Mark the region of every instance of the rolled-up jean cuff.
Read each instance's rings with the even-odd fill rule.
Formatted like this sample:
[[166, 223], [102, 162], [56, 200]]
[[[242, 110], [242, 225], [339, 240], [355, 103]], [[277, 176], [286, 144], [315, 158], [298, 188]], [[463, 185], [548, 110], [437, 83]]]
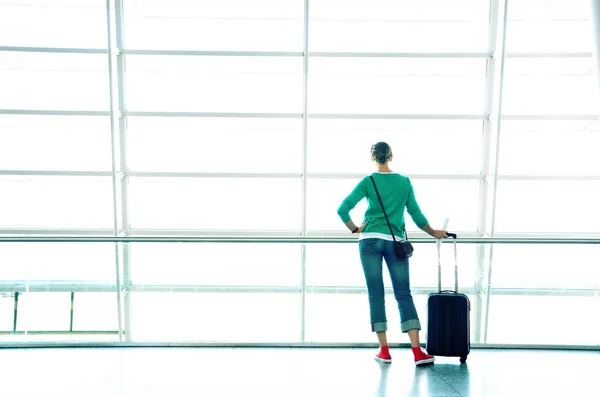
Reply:
[[387, 331], [387, 322], [377, 322], [371, 324], [372, 332], [383, 332]]
[[421, 325], [419, 320], [418, 319], [415, 319], [411, 320], [405, 321], [401, 323], [401, 329], [403, 333], [405, 333], [411, 330], [421, 330]]

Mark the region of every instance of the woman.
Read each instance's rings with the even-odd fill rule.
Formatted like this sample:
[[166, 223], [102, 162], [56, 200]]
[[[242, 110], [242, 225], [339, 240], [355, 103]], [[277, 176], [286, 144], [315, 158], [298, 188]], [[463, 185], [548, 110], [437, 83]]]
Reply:
[[[410, 290], [408, 259], [398, 259], [394, 254], [393, 239], [370, 177], [366, 176], [361, 180], [350, 194], [344, 199], [337, 212], [341, 219], [352, 233], [359, 233], [359, 247], [360, 257], [367, 285], [370, 309], [371, 331], [376, 332], [380, 347], [375, 359], [380, 362], [391, 363], [391, 357], [386, 337], [387, 325], [385, 306], [385, 296], [382, 271], [382, 262], [384, 258], [388, 268], [400, 314], [402, 332], [409, 336], [416, 365], [434, 362], [434, 357], [427, 354], [420, 348], [419, 331], [421, 327]], [[371, 157], [377, 168], [377, 172], [372, 174], [380, 194], [396, 239], [404, 238], [405, 234], [404, 212], [405, 208], [417, 226], [432, 236], [439, 239], [447, 237], [445, 230], [434, 230], [430, 225], [418, 206], [409, 178], [394, 172], [388, 167], [393, 158], [391, 147], [386, 142], [379, 142], [371, 147]], [[366, 196], [368, 203], [362, 226], [355, 226], [348, 213]]]

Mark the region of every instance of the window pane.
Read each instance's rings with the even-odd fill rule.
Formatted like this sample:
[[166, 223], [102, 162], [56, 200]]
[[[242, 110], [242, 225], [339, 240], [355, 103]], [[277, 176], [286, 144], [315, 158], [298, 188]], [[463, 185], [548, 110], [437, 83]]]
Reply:
[[302, 58], [250, 57], [213, 57], [128, 55], [127, 60], [127, 90], [129, 111], [187, 111], [216, 112], [302, 112]]
[[[511, 245], [499, 244], [494, 247], [492, 284], [494, 288], [550, 288], [558, 289], [569, 288], [589, 288], [594, 289], [596, 285], [596, 270], [600, 257], [600, 252], [597, 246], [585, 245]], [[565, 271], [566, 263], [569, 270]]]
[[17, 331], [68, 331], [70, 324], [70, 293], [66, 292], [36, 292], [32, 293], [24, 293], [19, 295], [19, 307], [17, 325]]
[[302, 51], [303, 17], [303, 0], [254, 0], [250, 2], [242, 0], [197, 1], [191, 0], [171, 0], [167, 3], [157, 0], [144, 1], [124, 0], [126, 45], [130, 48], [144, 49], [234, 50], [259, 51]]
[[500, 174], [543, 174], [547, 175], [600, 174], [600, 164], [597, 160], [597, 155], [600, 144], [600, 123], [596, 121], [578, 121], [574, 120], [564, 121], [514, 121], [504, 120], [502, 124], [502, 131], [500, 153]]
[[400, 2], [388, 0], [376, 0], [368, 2], [353, 0], [322, 0], [310, 3], [310, 47], [312, 51], [421, 52], [430, 52], [487, 51], [489, 1], [465, 0], [449, 2], [438, 0]]
[[64, 47], [87, 48], [107, 48], [106, 2], [102, 0], [54, 0], [50, 2], [46, 0], [22, 0], [9, 2], [9, 4], [0, 4], [0, 46]]
[[0, 169], [21, 170], [68, 170], [107, 171], [111, 170], [111, 152], [110, 121], [108, 117], [31, 116], [0, 115]]
[[11, 109], [62, 110], [109, 110], [108, 71], [107, 55], [83, 54], [23, 53], [17, 52], [0, 52], [0, 108]]
[[[224, 243], [210, 244], [162, 244], [132, 244], [131, 249], [131, 260], [133, 283], [138, 284], [176, 285], [271, 286], [300, 286], [300, 244], [228, 244]], [[238, 255], [227, 255], [234, 252], [242, 253], [243, 259]]]
[[[394, 157], [391, 168], [409, 174], [479, 174], [481, 159], [481, 145], [482, 121], [472, 120], [327, 120], [314, 119], [308, 123], [309, 132], [308, 141], [308, 172], [355, 173], [366, 173], [375, 170], [370, 155], [370, 146], [379, 141], [387, 141], [393, 149]], [[427, 155], [422, 154], [426, 147]]]
[[596, 114], [600, 104], [594, 67], [592, 58], [573, 58], [512, 59], [508, 57], [506, 63], [504, 86], [503, 113], [509, 114]]
[[315, 113], [423, 114], [483, 114], [483, 101], [486, 69], [484, 59], [426, 59], [392, 58], [388, 59], [374, 58], [312, 58], [310, 65], [309, 111]]
[[161, 118], [132, 117], [128, 119], [128, 158], [130, 169], [137, 171], [208, 172], [271, 172], [275, 163], [279, 172], [302, 172], [302, 119], [286, 119]]
[[[372, 342], [377, 339], [371, 332], [370, 326], [368, 298], [366, 294], [324, 294], [306, 293], [306, 311], [305, 316], [306, 322], [305, 337], [307, 342], [334, 342], [338, 343], [347, 342]], [[398, 321], [394, 321], [399, 315], [393, 310], [389, 310], [388, 317], [388, 323], [390, 331], [400, 328]], [[386, 303], [391, 300], [386, 299]]]
[[555, 233], [597, 233], [600, 222], [600, 213], [597, 209], [600, 192], [600, 182], [596, 181], [499, 181], [498, 186], [497, 198], [496, 231], [501, 232], [532, 232]]
[[[449, 229], [456, 231], [475, 231], [477, 226], [479, 187], [479, 180], [425, 180], [411, 179], [416, 198], [423, 213], [428, 219], [432, 227], [441, 227], [445, 218], [450, 217]], [[309, 230], [332, 231], [341, 231], [346, 230], [337, 213], [337, 209], [345, 197], [349, 194], [360, 180], [354, 179], [321, 179], [309, 178], [307, 192], [307, 225]], [[366, 200], [364, 198], [351, 213], [355, 222], [360, 222], [367, 208]], [[408, 214], [404, 215], [409, 233], [418, 229]]]
[[19, 176], [0, 176], [0, 191], [11, 193], [0, 195], [0, 228], [113, 228], [113, 212], [112, 185], [109, 178], [99, 177], [41, 177]]
[[541, 0], [522, 0], [509, 3], [508, 14], [506, 48], [506, 52], [592, 52], [592, 45], [591, 9], [589, 0], [555, 0], [551, 1]]
[[248, 294], [226, 293], [159, 293], [133, 292], [132, 297], [132, 309], [135, 314], [132, 318], [133, 339], [137, 341], [156, 340], [230, 342], [298, 342], [300, 338], [300, 294], [272, 294], [252, 293]]
[[0, 280], [35, 280], [97, 282], [114, 283], [115, 277], [115, 253], [113, 243], [3, 243], [0, 247]]
[[[306, 247], [306, 280], [308, 286], [366, 287], [359, 254], [358, 243], [348, 243], [344, 244], [311, 244]], [[410, 277], [411, 287], [428, 288], [437, 288], [437, 252], [435, 244], [415, 244], [415, 254], [410, 260]], [[474, 287], [475, 281], [477, 259], [476, 254], [476, 245], [466, 244], [458, 244], [459, 274], [459, 289]], [[454, 289], [454, 259], [453, 248], [450, 243], [446, 243], [441, 246], [442, 274], [442, 282], [444, 287]], [[388, 271], [384, 264], [383, 276], [386, 287], [392, 286]]]
[[[541, 344], [558, 345], [598, 345], [600, 332], [599, 299], [595, 297], [532, 296], [502, 296], [492, 295], [490, 301], [487, 343]], [[564, 332], [567, 327], [572, 332]]]
[[[318, 294], [308, 293], [306, 297], [306, 340], [312, 342], [330, 342], [373, 343], [377, 340], [375, 334], [371, 330], [369, 311], [368, 298], [366, 294], [354, 294], [350, 295], [340, 294]], [[386, 294], [386, 313], [389, 332], [394, 335], [401, 335], [400, 320], [397, 304], [392, 294]], [[427, 320], [427, 295], [412, 295], [422, 328], [421, 335], [422, 340], [426, 340]], [[471, 315], [471, 324], [475, 324], [473, 309]], [[468, 297], [473, 302], [473, 295]], [[472, 339], [475, 332], [471, 332]]]
[[179, 178], [158, 179], [133, 177], [130, 181], [130, 221], [133, 228], [162, 228], [218, 230], [236, 229], [253, 230], [300, 230], [300, 212], [301, 186], [300, 179], [210, 178], [205, 179]]
[[87, 292], [83, 293], [75, 293], [74, 309], [73, 314], [73, 331], [118, 331], [118, 318], [116, 293], [96, 293]]

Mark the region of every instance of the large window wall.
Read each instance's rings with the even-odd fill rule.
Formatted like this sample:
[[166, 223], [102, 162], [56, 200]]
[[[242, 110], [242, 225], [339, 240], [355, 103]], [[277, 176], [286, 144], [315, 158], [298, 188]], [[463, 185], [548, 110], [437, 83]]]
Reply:
[[[0, 231], [5, 235], [346, 237], [347, 233], [336, 213], [337, 206], [362, 176], [372, 171], [368, 148], [385, 139], [395, 149], [394, 169], [411, 177], [422, 209], [435, 227], [450, 216], [450, 229], [466, 237], [598, 237], [600, 182], [598, 110], [600, 103], [592, 54], [591, 11], [587, 0], [526, 1], [480, 0], [441, 1], [241, 0], [201, 1], [94, 0], [18, 1], [0, 1]], [[364, 284], [355, 244], [0, 243], [0, 341], [63, 340], [302, 342], [372, 342]], [[472, 299], [473, 343], [597, 345], [600, 328], [598, 249], [594, 246], [554, 246], [459, 244], [460, 286]], [[422, 244], [411, 265], [413, 291], [421, 318], [426, 324], [426, 295], [436, 287], [436, 252], [433, 244]], [[572, 311], [582, 322], [575, 337], [549, 332], [562, 324], [555, 311]], [[452, 285], [452, 250], [444, 245], [445, 285]], [[387, 297], [391, 331], [400, 329], [392, 294]], [[361, 202], [352, 214], [358, 222], [366, 205]], [[423, 236], [409, 220], [410, 236]]]

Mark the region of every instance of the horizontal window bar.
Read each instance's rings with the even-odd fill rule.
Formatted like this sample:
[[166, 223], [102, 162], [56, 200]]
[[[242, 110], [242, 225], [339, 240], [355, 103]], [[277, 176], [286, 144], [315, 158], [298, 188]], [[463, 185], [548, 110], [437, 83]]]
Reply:
[[[305, 55], [302, 51], [250, 51], [206, 50], [175, 50], [153, 49], [115, 49], [113, 53], [128, 55], [146, 55], [205, 56], [233, 56], [256, 57], [301, 57]], [[360, 52], [314, 51], [309, 53], [309, 57], [366, 57], [389, 58], [488, 58], [496, 55], [488, 52]], [[11, 52], [61, 53], [70, 54], [108, 54], [108, 50], [101, 48], [79, 48], [55, 47], [9, 46], [0, 46], [0, 51]], [[544, 52], [542, 53], [506, 53], [506, 58], [592, 58], [592, 52]]]
[[[478, 174], [403, 174], [412, 179], [427, 180], [435, 179], [454, 180], [475, 180], [484, 178]], [[349, 174], [335, 173], [308, 173], [307, 176], [309, 178], [320, 179], [357, 179], [362, 178], [366, 175], [355, 173]]]
[[502, 114], [502, 120], [521, 121], [531, 121], [542, 120], [559, 121], [563, 120], [586, 121], [594, 121], [600, 119], [599, 115], [556, 115], [558, 114], [551, 115], [518, 115]]
[[240, 113], [218, 112], [165, 112], [143, 111], [127, 111], [123, 114], [130, 117], [200, 117], [223, 118], [303, 118], [303, 113]]
[[555, 53], [550, 52], [546, 53], [506, 53], [505, 56], [507, 58], [592, 58], [592, 52], [575, 52], [571, 53], [567, 52], [561, 52]]
[[[126, 174], [133, 177], [187, 177], [210, 178], [302, 178], [302, 173], [216, 173], [194, 172], [173, 172], [131, 171]], [[483, 178], [478, 174], [405, 174], [412, 179], [436, 179], [473, 180]], [[324, 179], [355, 179], [364, 177], [364, 174], [321, 173], [308, 173], [307, 178]]]
[[62, 228], [40, 229], [14, 228], [10, 228], [8, 229], [0, 229], [0, 235], [61, 235], [63, 236], [74, 235], [78, 236], [85, 235], [91, 236], [114, 235], [114, 229], [83, 229], [79, 228], [69, 229]]
[[[196, 285], [134, 285], [127, 287], [127, 292], [143, 292], [188, 293], [192, 292], [203, 293], [301, 293], [301, 286], [268, 286]], [[32, 282], [6, 280], [8, 281], [0, 281], [0, 292], [4, 293], [49, 292], [116, 292], [115, 284], [88, 283], [84, 281], [60, 282], [36, 280]], [[512, 296], [585, 296], [594, 297], [597, 291], [592, 288], [491, 288], [491, 295]], [[307, 286], [305, 290], [307, 293], [326, 294], [367, 294], [367, 287], [331, 286]], [[414, 295], [427, 295], [438, 291], [433, 287], [414, 287], [410, 289]], [[469, 295], [475, 294], [476, 290], [472, 287], [466, 288], [459, 288], [460, 292]], [[390, 295], [394, 293], [392, 287], [387, 287], [384, 292]]]
[[388, 119], [411, 120], [429, 120], [433, 119], [440, 120], [485, 120], [488, 116], [483, 114], [479, 115], [463, 115], [425, 114], [346, 114], [336, 114], [314, 113], [309, 113], [307, 118], [320, 119]]
[[31, 47], [9, 46], [0, 46], [0, 51], [11, 52], [25, 52], [48, 53], [54, 53], [77, 54], [109, 54], [107, 49], [76, 48], [66, 48], [44, 47]]
[[[258, 178], [267, 179], [272, 178], [293, 179], [302, 177], [301, 173], [218, 173], [196, 172], [170, 172], [148, 171], [131, 171], [129, 172], [118, 172], [116, 176], [120, 177], [126, 175], [133, 177], [160, 178]], [[112, 177], [112, 171], [74, 171], [52, 170], [0, 170], [0, 175], [11, 176], [65, 176]], [[600, 175], [499, 175], [498, 180], [512, 180], [516, 181], [520, 180], [535, 181], [593, 181], [600, 180]], [[416, 180], [476, 180], [484, 178], [480, 175], [476, 174], [405, 174], [410, 178]], [[364, 177], [364, 174], [322, 173], [309, 173], [306, 177], [314, 179], [358, 179]]]
[[193, 172], [128, 172], [127, 175], [133, 177], [147, 177], [166, 178], [170, 177], [199, 178], [291, 178], [301, 178], [301, 173], [215, 173]]
[[[301, 230], [248, 230], [226, 229], [174, 229], [128, 228], [126, 236], [133, 237], [137, 236], [164, 237], [181, 237], [200, 238], [205, 237], [212, 238], [216, 237], [221, 238], [231, 237], [238, 238], [290, 238], [301, 237]], [[70, 236], [80, 237], [97, 236], [114, 237], [114, 229], [54, 228], [39, 228], [35, 229], [23, 228], [6, 228], [0, 230], [0, 235], [7, 235], [14, 238], [44, 236], [62, 237], [66, 238]], [[520, 239], [539, 238], [566, 239], [570, 240], [577, 239], [600, 238], [600, 233], [554, 233], [532, 232], [521, 233], [511, 232], [496, 232], [494, 238], [501, 238]], [[348, 239], [348, 233], [340, 230], [307, 230], [308, 237], [320, 239], [343, 239], [345, 243]], [[475, 231], [459, 231], [459, 241], [463, 241], [467, 238], [491, 238], [486, 234], [482, 234]], [[419, 230], [413, 230], [411, 234], [411, 241], [422, 239], [429, 240], [430, 238], [427, 234]]]
[[17, 176], [78, 176], [101, 177], [108, 177], [113, 175], [111, 171], [73, 171], [51, 170], [0, 170], [0, 175]]
[[252, 57], [303, 57], [304, 53], [302, 51], [296, 52], [274, 51], [214, 51], [192, 50], [147, 50], [123, 49], [119, 53], [127, 55], [153, 55], [176, 56], [229, 56]]
[[0, 336], [15, 335], [26, 335], [24, 334], [33, 335], [55, 335], [53, 336], [62, 335], [66, 336], [69, 335], [118, 335], [118, 330], [114, 331], [67, 331], [69, 330], [61, 331], [46, 331], [32, 330], [30, 331], [0, 331]]
[[580, 297], [585, 296], [590, 297], [594, 297], [597, 291], [594, 289], [586, 289], [564, 288], [556, 287], [558, 288], [491, 288], [491, 295], [514, 296], [553, 296], [576, 297]]
[[351, 58], [425, 58], [488, 58], [493, 57], [491, 53], [482, 52], [478, 53], [462, 53], [440, 52], [433, 53], [417, 52], [309, 52], [309, 57], [327, 57], [334, 58], [338, 57]]
[[[460, 114], [453, 115], [447, 114], [369, 114], [309, 113], [307, 118], [320, 119], [376, 119], [421, 120], [485, 120], [490, 117], [485, 114], [478, 115]], [[132, 117], [199, 117], [224, 118], [304, 118], [303, 113], [254, 113], [232, 112], [171, 112], [149, 111], [125, 111], [124, 115]], [[24, 109], [0, 109], [0, 114], [15, 115], [46, 115], [69, 116], [110, 116], [110, 111], [48, 110]], [[595, 121], [599, 119], [599, 115], [516, 115], [504, 114], [501, 119], [506, 120], [526, 121], [531, 120], [572, 120]]]
[[523, 181], [595, 181], [600, 180], [600, 175], [498, 175], [498, 180], [502, 180]]
[[13, 115], [26, 115], [59, 116], [110, 116], [110, 111], [87, 111], [65, 110], [45, 110], [23, 109], [0, 109], [0, 114]]
[[217, 235], [221, 237], [231, 236], [258, 237], [271, 237], [275, 236], [288, 237], [301, 237], [301, 231], [279, 230], [248, 230], [244, 231], [234, 230], [222, 230], [198, 229], [194, 230], [190, 229], [183, 230], [175, 229], [145, 229], [129, 228], [129, 235], [144, 236], [154, 236], [158, 235], [169, 236], [213, 236]]
[[[121, 237], [107, 236], [84, 236], [78, 237], [70, 236], [0, 236], [0, 242], [99, 242], [146, 243], [303, 243], [310, 244], [325, 243], [329, 244], [346, 243], [358, 243], [358, 237], [337, 238], [329, 237], [222, 237], [209, 237], [201, 236], [197, 237], [141, 236], [134, 237], [126, 236]], [[522, 238], [498, 238], [485, 237], [481, 238], [458, 238], [458, 243], [475, 244], [600, 244], [600, 238], [544, 238], [540, 237]], [[438, 240], [430, 238], [411, 238], [412, 243], [434, 243]], [[451, 239], [445, 239], [443, 243], [451, 243]]]
[[[171, 112], [149, 111], [124, 111], [123, 115], [131, 117], [185, 117], [224, 118], [296, 118], [300, 119], [304, 117], [304, 113], [254, 113], [232, 112]], [[388, 119], [411, 120], [484, 120], [489, 117], [486, 115], [453, 115], [431, 114], [328, 114], [312, 113], [314, 114], [308, 114], [308, 118], [321, 119]], [[47, 115], [70, 116], [108, 116], [111, 114], [107, 111], [89, 111], [55, 110], [15, 109], [0, 109], [0, 114], [19, 115]]]
[[133, 285], [128, 288], [129, 292], [173, 292], [188, 293], [192, 292], [207, 293], [301, 293], [301, 287], [287, 286], [280, 286], [226, 286], [210, 285], [206, 286], [180, 285]]
[[62, 281], [22, 280], [2, 280], [0, 283], [0, 292], [4, 293], [21, 292], [19, 293], [34, 292], [116, 292], [117, 290], [116, 284], [112, 283], [101, 283], [89, 282], [81, 280], [66, 281]]

